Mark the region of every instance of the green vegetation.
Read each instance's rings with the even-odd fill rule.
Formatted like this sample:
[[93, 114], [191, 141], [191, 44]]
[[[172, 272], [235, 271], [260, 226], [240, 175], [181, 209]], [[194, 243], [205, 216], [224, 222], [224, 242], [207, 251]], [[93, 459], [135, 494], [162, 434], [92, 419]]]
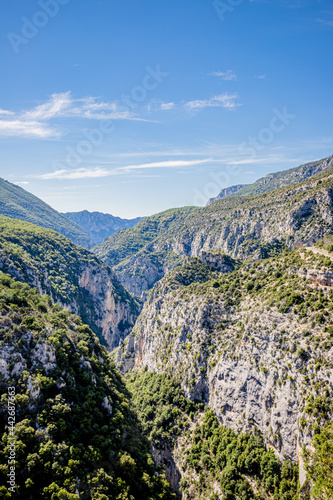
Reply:
[[[197, 422], [192, 432], [187, 432], [190, 436], [190, 445], [186, 451], [186, 473], [182, 485], [185, 492], [192, 482], [187, 478], [193, 477], [193, 472], [200, 476], [196, 486], [198, 492], [203, 498], [207, 498], [207, 493], [211, 492], [211, 487], [214, 482], [218, 482], [226, 500], [232, 500], [239, 499], [246, 500], [254, 498], [258, 499], [274, 498], [274, 500], [292, 500], [296, 498], [297, 486], [297, 465], [286, 461], [281, 466], [273, 451], [266, 448], [263, 440], [259, 435], [237, 434], [230, 429], [220, 426], [212, 410], [207, 410], [202, 420]], [[247, 477], [250, 477], [256, 486], [257, 494], [256, 496]]]
[[[91, 276], [100, 275], [101, 285], [109, 283], [111, 291], [116, 303], [123, 303], [136, 314], [139, 306], [120, 283], [110, 268], [93, 254], [87, 250], [74, 244], [68, 239], [55, 231], [17, 220], [0, 216], [0, 269], [4, 272], [21, 281], [40, 288], [45, 293], [49, 294], [53, 300], [69, 308], [77, 308], [78, 313], [83, 319], [103, 341], [102, 332], [100, 321], [102, 296], [93, 295], [81, 282], [82, 274], [90, 272]], [[101, 294], [104, 287], [101, 286]]]
[[[270, 174], [258, 180], [251, 185], [247, 185], [228, 196], [243, 196], [256, 195], [275, 190], [288, 185], [298, 183], [321, 172], [323, 168], [323, 163], [329, 158], [325, 158], [317, 161], [312, 162], [287, 170]], [[333, 170], [331, 165], [328, 170], [329, 171]]]
[[[320, 199], [319, 193], [328, 193], [332, 187], [333, 179], [332, 170], [328, 171], [302, 182], [257, 195], [231, 196], [218, 201], [205, 208], [189, 207], [167, 211], [144, 219], [135, 227], [115, 234], [93, 249], [95, 253], [114, 268], [124, 282], [130, 277], [136, 277], [137, 269], [145, 263], [146, 274], [151, 275], [153, 267], [158, 267], [155, 280], [146, 281], [140, 276], [143, 289], [150, 288], [163, 274], [166, 268], [171, 269], [184, 262], [184, 258], [204, 248], [223, 252], [245, 261], [263, 259], [280, 255], [286, 247], [290, 248], [300, 241], [315, 240], [331, 234], [331, 226], [327, 221], [331, 213], [331, 208]], [[288, 232], [281, 233], [281, 227], [289, 227]]]
[[0, 179], [0, 214], [4, 215], [8, 217], [21, 220], [35, 224], [42, 227], [52, 229], [70, 238], [74, 243], [90, 248], [93, 244], [91, 239], [87, 232], [78, 225], [59, 213], [44, 202], [35, 196], [21, 188], [7, 181]]
[[[192, 214], [199, 213], [201, 209], [193, 207], [185, 207], [178, 209], [171, 209], [153, 216], [144, 218], [141, 222], [132, 228], [119, 232], [107, 239], [101, 244], [94, 248], [94, 252], [111, 266], [116, 266], [121, 262], [129, 258], [144, 248], [148, 244], [159, 238], [163, 241], [164, 236], [167, 236], [169, 232], [174, 232], [179, 230], [179, 225], [183, 224]], [[169, 253], [166, 248], [162, 253], [161, 257], [165, 256]]]
[[[194, 403], [185, 397], [180, 385], [171, 376], [145, 371], [130, 373], [127, 377], [127, 386], [133, 396], [133, 403], [144, 433], [149, 438], [155, 449], [170, 449], [180, 460], [184, 474], [181, 484], [181, 488], [184, 494], [195, 493], [195, 498], [214, 498], [212, 484], [217, 483], [227, 500], [244, 499], [266, 499], [271, 495], [276, 500], [291, 500], [295, 498], [297, 487], [297, 466], [285, 461], [281, 466], [273, 451], [266, 448], [261, 436], [237, 433], [220, 425], [212, 410], [206, 410], [204, 414], [200, 411], [203, 407], [202, 403]], [[255, 485], [259, 493], [256, 498], [251, 483]], [[250, 477], [251, 481], [246, 480]]]
[[156, 447], [164, 447], [172, 444], [177, 436], [182, 432], [188, 423], [188, 415], [202, 407], [202, 404], [197, 405], [185, 397], [181, 386], [171, 377], [167, 375], [161, 375], [145, 370], [141, 373], [134, 372], [129, 374], [126, 381], [133, 398], [133, 403], [144, 433]]
[[311, 495], [314, 500], [329, 500], [333, 498], [333, 423], [328, 423], [315, 434], [312, 444], [313, 444], [314, 450], [304, 450], [305, 459], [305, 465], [308, 475], [308, 479], [314, 483], [311, 490]]
[[[172, 499], [173, 495], [162, 471], [156, 475], [148, 441], [140, 435], [136, 418], [132, 410], [129, 394], [109, 355], [93, 333], [78, 317], [52, 303], [49, 297], [39, 295], [35, 290], [0, 273], [0, 353], [2, 358], [0, 385], [1, 398], [0, 417], [0, 497], [24, 500], [29, 498], [46, 500], [69, 499], [115, 500]], [[16, 489], [14, 495], [4, 486], [7, 482], [10, 433], [7, 423], [8, 387], [15, 387], [16, 421], [15, 429], [16, 445]]]

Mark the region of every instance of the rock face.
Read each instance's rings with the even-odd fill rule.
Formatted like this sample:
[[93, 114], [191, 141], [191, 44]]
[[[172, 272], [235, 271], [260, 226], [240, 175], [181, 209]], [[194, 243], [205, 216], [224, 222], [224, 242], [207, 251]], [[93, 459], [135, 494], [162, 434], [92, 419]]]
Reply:
[[230, 272], [234, 270], [234, 263], [232, 259], [228, 256], [221, 254], [217, 252], [207, 252], [201, 251], [199, 257], [202, 262], [209, 267], [221, 273], [226, 273]]
[[84, 322], [88, 324], [110, 350], [118, 346], [120, 341], [125, 338], [133, 326], [139, 312], [139, 305], [120, 283], [113, 271], [89, 251], [75, 245], [59, 234], [49, 230], [42, 230], [34, 225], [12, 220], [7, 218], [1, 218], [0, 223], [1, 234], [0, 239], [0, 269], [19, 281], [24, 282], [36, 288], [42, 294], [48, 294], [54, 302], [82, 317]]
[[222, 189], [219, 194], [215, 197], [214, 198], [210, 198], [206, 206], [208, 206], [217, 201], [231, 195], [232, 194], [236, 193], [243, 188], [247, 186], [246, 184], [240, 184], [238, 185], [230, 186], [230, 187]]
[[188, 257], [198, 257], [201, 251], [218, 251], [242, 260], [255, 260], [262, 259], [281, 251], [285, 247], [292, 248], [303, 244], [310, 245], [332, 232], [333, 210], [333, 173], [329, 172], [303, 182], [257, 196], [228, 197], [205, 208], [180, 209], [176, 211], [169, 211], [146, 219], [133, 228], [113, 236], [94, 249], [97, 255], [114, 269], [122, 283], [133, 293], [138, 296], [144, 295], [147, 290], [168, 271], [183, 262]]
[[303, 280], [300, 270], [310, 276], [324, 272], [319, 255], [302, 259], [299, 252], [295, 250], [278, 258], [244, 266], [237, 271], [203, 283], [193, 281], [187, 286], [181, 285], [179, 279], [174, 279], [173, 272], [157, 284], [148, 298], [131, 334], [117, 352], [116, 360], [121, 372], [146, 367], [151, 371], [171, 374], [179, 380], [187, 396], [206, 403], [213, 409], [221, 424], [241, 432], [258, 428], [268, 444], [281, 459], [285, 458], [298, 461], [302, 444], [309, 444], [313, 434], [311, 428], [312, 417], [307, 407], [308, 402], [322, 393], [333, 388], [333, 354], [331, 332], [331, 292], [324, 282]]
[[124, 219], [99, 212], [90, 212], [86, 210], [79, 212], [69, 212], [61, 214], [80, 226], [83, 230], [87, 232], [95, 245], [99, 244], [106, 238], [121, 230], [131, 228], [140, 222], [143, 218], [139, 217], [134, 219]]

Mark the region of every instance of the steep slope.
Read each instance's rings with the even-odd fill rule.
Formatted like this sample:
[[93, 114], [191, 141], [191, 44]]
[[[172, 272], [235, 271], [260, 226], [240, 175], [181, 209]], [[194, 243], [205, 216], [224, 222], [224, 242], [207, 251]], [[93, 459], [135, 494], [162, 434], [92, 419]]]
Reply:
[[124, 219], [99, 212], [90, 212], [85, 210], [80, 212], [71, 212], [63, 213], [63, 215], [80, 226], [83, 230], [87, 232], [95, 245], [99, 244], [106, 238], [121, 230], [133, 227], [141, 221], [143, 217], [139, 217], [134, 219]]
[[0, 214], [9, 217], [33, 223], [39, 226], [52, 229], [64, 235], [73, 241], [73, 242], [86, 248], [90, 248], [94, 245], [88, 233], [78, 225], [59, 213], [37, 197], [28, 192], [20, 187], [0, 178]]
[[212, 410], [202, 411], [203, 403], [195, 404], [185, 397], [179, 384], [172, 377], [144, 370], [140, 372], [133, 372], [127, 378], [127, 384], [133, 394], [133, 402], [144, 432], [150, 440], [155, 461], [166, 465], [166, 475], [177, 493], [186, 500], [226, 499], [231, 500], [241, 499], [248, 500], [255, 498], [261, 500], [273, 498], [277, 500], [293, 500], [297, 489], [297, 467], [287, 462], [281, 464], [270, 448], [266, 446], [259, 434], [236, 433], [230, 429], [220, 425]]
[[247, 196], [229, 197], [219, 201], [206, 208], [184, 208], [165, 212], [145, 219], [133, 228], [116, 234], [95, 248], [94, 252], [113, 268], [126, 288], [133, 293], [140, 296], [168, 271], [183, 261], [186, 256], [199, 256], [202, 250], [217, 250], [244, 260], [257, 260], [281, 251], [285, 247], [291, 248], [301, 244], [310, 244], [332, 232], [333, 212], [333, 173], [329, 172], [296, 184], [256, 196]]
[[0, 498], [14, 498], [19, 500], [92, 499], [132, 499], [139, 500], [151, 498], [170, 500], [175, 498], [162, 473], [156, 474], [148, 443], [139, 433], [137, 420], [132, 410], [131, 399], [122, 379], [112, 363], [108, 354], [91, 330], [80, 319], [58, 306], [53, 305], [49, 298], [40, 296], [37, 291], [0, 273], [0, 389], [1, 393], [0, 422]]
[[269, 174], [250, 185], [243, 185], [232, 186], [223, 190], [214, 198], [212, 198], [208, 201], [207, 206], [219, 200], [228, 196], [243, 196], [256, 195], [267, 192], [292, 184], [299, 183], [324, 171], [328, 171], [332, 170], [333, 164], [333, 155], [332, 155], [324, 159], [309, 163], [284, 171]]
[[86, 323], [96, 332], [103, 343], [111, 349], [117, 346], [120, 340], [126, 336], [135, 322], [139, 308], [137, 303], [119, 282], [112, 270], [89, 251], [77, 246], [68, 239], [52, 230], [43, 228], [24, 222], [0, 216], [0, 270], [9, 274], [14, 278], [37, 288], [40, 293], [50, 295], [53, 301], [81, 316]]
[[[283, 255], [243, 266], [231, 273], [223, 274], [217, 279], [211, 279], [211, 271], [207, 271], [207, 281], [202, 283], [202, 264], [196, 259], [173, 271], [156, 285], [148, 298], [131, 334], [117, 351], [116, 360], [122, 372], [144, 367], [151, 371], [170, 374], [180, 382], [187, 396], [196, 401], [202, 401], [213, 409], [221, 424], [238, 432], [253, 432], [256, 428], [280, 458], [299, 461], [301, 485], [305, 479], [301, 451], [303, 445], [307, 446], [315, 433], [332, 417], [331, 399], [333, 392], [333, 253], [324, 255], [304, 249], [285, 251]], [[198, 270], [201, 278], [197, 281]]]

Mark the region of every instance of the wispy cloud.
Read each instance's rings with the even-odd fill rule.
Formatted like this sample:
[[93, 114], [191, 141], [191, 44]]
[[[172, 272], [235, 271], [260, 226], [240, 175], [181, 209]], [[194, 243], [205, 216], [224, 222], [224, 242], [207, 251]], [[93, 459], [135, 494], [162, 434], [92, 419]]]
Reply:
[[98, 167], [88, 168], [80, 168], [73, 170], [59, 169], [61, 170], [40, 175], [37, 177], [44, 180], [73, 180], [89, 178], [96, 178], [130, 174], [136, 171], [140, 171], [148, 169], [164, 169], [188, 167], [206, 163], [212, 160], [209, 158], [199, 160], [170, 160], [157, 162], [129, 165], [110, 170]]
[[38, 138], [44, 139], [47, 138], [56, 137], [60, 135], [60, 132], [48, 126], [47, 124], [36, 121], [29, 121], [17, 119], [18, 120], [0, 120], [0, 136], [15, 137]]
[[318, 18], [316, 20], [317, 22], [323, 24], [327, 26], [333, 27], [333, 14], [331, 18], [332, 19], [328, 19]]
[[165, 111], [174, 109], [176, 107], [176, 103], [172, 101], [168, 102], [164, 102], [157, 99], [153, 99], [148, 103], [147, 108], [149, 112], [156, 111]]
[[204, 100], [197, 100], [186, 102], [185, 105], [187, 109], [195, 111], [209, 107], [221, 107], [225, 109], [230, 110], [234, 109], [241, 105], [237, 101], [238, 97], [237, 93], [232, 94], [228, 93], [221, 94], [212, 98]]
[[211, 76], [215, 76], [225, 81], [233, 81], [237, 80], [237, 76], [231, 69], [228, 70], [224, 72], [219, 71], [215, 71], [211, 73]]
[[6, 110], [0, 108], [0, 115], [13, 115], [14, 113], [10, 111]]
[[103, 102], [95, 97], [86, 97], [78, 99], [73, 98], [70, 91], [51, 95], [48, 101], [38, 105], [32, 109], [16, 112], [0, 109], [0, 136], [11, 136], [37, 138], [45, 138], [56, 137], [62, 135], [60, 131], [49, 125], [50, 120], [58, 118], [78, 118], [93, 120], [102, 120], [106, 119], [115, 120], [141, 120], [131, 112], [126, 110], [121, 102]]
[[93, 169], [85, 168], [81, 168], [73, 170], [65, 170], [65, 169], [37, 176], [41, 179], [48, 180], [62, 180], [69, 179], [74, 180], [88, 178], [96, 178], [105, 177], [110, 175], [110, 171], [100, 168], [91, 168]]

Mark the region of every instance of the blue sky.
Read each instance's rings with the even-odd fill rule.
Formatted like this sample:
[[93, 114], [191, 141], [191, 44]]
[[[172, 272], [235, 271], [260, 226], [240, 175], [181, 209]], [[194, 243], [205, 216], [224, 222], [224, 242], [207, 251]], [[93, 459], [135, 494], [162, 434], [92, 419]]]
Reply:
[[124, 217], [147, 215], [172, 207], [205, 203], [207, 199], [229, 185], [252, 182], [270, 172], [286, 169], [333, 153], [332, 95], [333, 7], [331, 0], [220, 0], [140, 0], [83, 0], [2, 0], [0, 8], [0, 58], [2, 69], [0, 84], [0, 176], [20, 185], [41, 198], [59, 211], [97, 210]]

